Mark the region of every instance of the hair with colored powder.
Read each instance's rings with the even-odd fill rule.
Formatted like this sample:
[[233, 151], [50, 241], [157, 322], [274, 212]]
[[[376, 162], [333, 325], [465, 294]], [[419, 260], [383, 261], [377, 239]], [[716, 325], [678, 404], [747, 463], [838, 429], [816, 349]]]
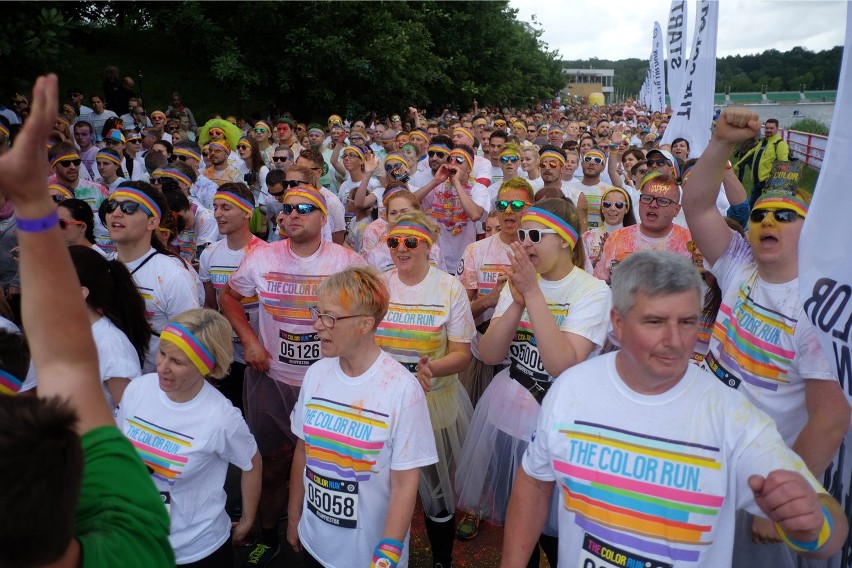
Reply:
[[353, 315], [357, 314], [368, 315], [374, 318], [373, 332], [384, 319], [388, 309], [390, 293], [385, 281], [375, 268], [368, 266], [360, 266], [350, 268], [325, 278], [320, 285], [318, 291], [318, 298], [339, 303], [345, 309], [351, 311]]
[[506, 191], [519, 191], [525, 193], [530, 204], [534, 203], [535, 199], [535, 193], [530, 183], [519, 176], [518, 176], [503, 182], [498, 192], [498, 198]]

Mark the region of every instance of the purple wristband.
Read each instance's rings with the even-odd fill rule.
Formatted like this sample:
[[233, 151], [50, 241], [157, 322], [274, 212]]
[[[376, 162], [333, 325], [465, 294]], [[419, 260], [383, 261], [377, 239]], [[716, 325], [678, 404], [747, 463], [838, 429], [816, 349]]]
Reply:
[[18, 230], [24, 232], [41, 232], [49, 230], [58, 224], [58, 215], [56, 211], [54, 211], [44, 217], [37, 219], [23, 219], [19, 217], [16, 217], [16, 225]]

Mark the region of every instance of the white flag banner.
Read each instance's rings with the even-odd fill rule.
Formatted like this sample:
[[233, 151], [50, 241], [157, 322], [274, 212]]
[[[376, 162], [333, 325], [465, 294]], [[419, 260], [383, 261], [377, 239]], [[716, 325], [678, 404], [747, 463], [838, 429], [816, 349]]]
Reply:
[[[852, 303], [852, 249], [850, 242], [848, 207], [850, 200], [848, 192], [848, 167], [852, 154], [852, 134], [847, 127], [852, 121], [852, 27], [852, 11], [847, 3], [846, 33], [843, 58], [832, 123], [821, 170], [799, 243], [799, 275], [800, 295], [807, 318], [813, 323], [821, 346], [835, 367], [839, 380], [848, 400], [852, 403]], [[852, 519], [852, 430], [841, 445], [838, 460], [826, 471], [826, 486]], [[832, 559], [831, 565], [847, 567], [852, 560], [852, 547], [848, 538], [839, 558]]]
[[661, 144], [670, 144], [673, 139], [681, 137], [689, 141], [691, 155], [696, 156], [701, 154], [709, 142], [713, 117], [716, 70], [716, 56], [719, 4], [718, 0], [698, 0], [691, 56], [686, 65], [686, 75], [677, 106], [673, 108], [673, 114], [662, 140]]
[[687, 32], [687, 16], [688, 12], [686, 0], [672, 0], [667, 28], [667, 38], [666, 83], [672, 109], [676, 108], [678, 103], [677, 98], [681, 95], [686, 69], [686, 56], [685, 51]]
[[665, 111], [665, 86], [664, 71], [665, 65], [664, 60], [662, 32], [659, 23], [655, 21], [653, 32], [653, 36], [652, 51], [650, 59], [651, 87], [652, 87], [651, 98], [651, 110], [655, 112], [661, 112]]

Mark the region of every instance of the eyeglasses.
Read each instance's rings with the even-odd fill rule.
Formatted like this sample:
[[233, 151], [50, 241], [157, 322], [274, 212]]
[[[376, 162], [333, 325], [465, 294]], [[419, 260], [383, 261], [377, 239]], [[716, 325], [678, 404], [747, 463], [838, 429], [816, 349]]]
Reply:
[[449, 162], [454, 162], [458, 164], [464, 164], [466, 161], [464, 157], [460, 156], [453, 156], [455, 157], [450, 157]]
[[262, 128], [254, 128], [253, 131], [255, 133], [268, 133], [269, 131], [268, 129]]
[[503, 212], [510, 208], [512, 209], [512, 211], [518, 212], [524, 209], [529, 204], [522, 200], [514, 200], [510, 201], [502, 200], [497, 200], [495, 203], [496, 207], [499, 212]]
[[448, 155], [446, 152], [436, 151], [429, 151], [427, 155], [431, 158], [439, 157], [437, 158], [443, 158]]
[[58, 164], [65, 168], [69, 167], [73, 164], [75, 166], [80, 166], [82, 162], [82, 160], [78, 158], [79, 159], [63, 160], [59, 161]]
[[347, 319], [359, 317], [371, 317], [364, 314], [359, 314], [343, 316], [335, 316], [319, 312], [317, 306], [311, 306], [309, 309], [313, 321], [320, 321], [325, 328], [329, 329], [333, 329], [337, 321]]
[[664, 208], [669, 206], [676, 202], [674, 200], [669, 198], [650, 195], [651, 194], [640, 194], [639, 201], [644, 204], [650, 204], [656, 201], [657, 205]]
[[518, 229], [518, 234], [520, 242], [525, 242], [529, 238], [530, 242], [536, 244], [540, 242], [543, 234], [558, 234], [555, 230], [551, 229]]
[[291, 215], [294, 210], [301, 216], [309, 215], [311, 213], [319, 209], [316, 205], [304, 203], [298, 204], [283, 204], [282, 208], [285, 215]]
[[286, 162], [289, 160], [289, 156], [273, 156], [272, 158], [273, 162]]
[[583, 162], [586, 163], [593, 163], [597, 165], [599, 165], [603, 163], [603, 159], [599, 157], [593, 156], [584, 156], [583, 158]]
[[388, 237], [386, 241], [389, 249], [398, 249], [401, 243], [405, 245], [406, 249], [414, 249], [418, 247], [419, 243], [422, 239], [412, 236], [410, 237], [401, 238], [397, 237]]
[[343, 158], [347, 158], [351, 159], [355, 158], [356, 159], [360, 159], [360, 156], [353, 152], [347, 152], [343, 153]]
[[652, 167], [657, 166], [671, 166], [671, 162], [664, 158], [663, 159], [653, 160], [648, 160], [646, 161], [647, 165]]
[[621, 202], [602, 201], [602, 206], [605, 208], [610, 208], [614, 207], [619, 210], [625, 207], [627, 203]]
[[503, 156], [499, 158], [501, 163], [505, 164], [510, 163], [514, 163], [518, 162], [520, 158], [517, 156], [511, 155], [513, 156]]
[[776, 221], [780, 223], [792, 223], [801, 216], [795, 211], [790, 209], [776, 209], [772, 210], [766, 209], [759, 209], [757, 210], [753, 210], [750, 215], [750, 220], [755, 223], [760, 223], [771, 213]]
[[224, 135], [224, 131], [222, 129], [214, 128], [208, 131], [210, 136], [222, 136]]
[[73, 220], [69, 220], [59, 219], [58, 222], [59, 226], [62, 230], [66, 229], [68, 225], [85, 225], [85, 223], [79, 221]]
[[111, 213], [120, 208], [121, 212], [126, 215], [133, 215], [141, 207], [140, 203], [133, 201], [123, 201], [109, 200], [105, 206], [106, 212]]
[[251, 148], [251, 146], [247, 144], [238, 144], [237, 147], [240, 150], [250, 150]]
[[547, 160], [543, 161], [540, 161], [539, 166], [541, 168], [557, 168], [561, 167], [561, 164], [556, 160]]

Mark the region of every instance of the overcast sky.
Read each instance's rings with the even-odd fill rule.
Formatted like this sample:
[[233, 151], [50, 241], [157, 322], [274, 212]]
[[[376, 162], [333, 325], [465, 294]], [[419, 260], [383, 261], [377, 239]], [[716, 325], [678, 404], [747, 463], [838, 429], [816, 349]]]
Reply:
[[[648, 58], [651, 50], [651, 41], [654, 21], [658, 21], [665, 35], [671, 0], [510, 0], [510, 5], [518, 10], [518, 19], [530, 22], [534, 15], [543, 34], [542, 39], [565, 59], [587, 59], [593, 57], [603, 59]], [[754, 54], [773, 48], [784, 52], [798, 45], [817, 52], [844, 43], [846, 1], [800, 0], [721, 0], [717, 56]], [[691, 49], [696, 0], [688, 0], [689, 34], [687, 40], [687, 50]]]

